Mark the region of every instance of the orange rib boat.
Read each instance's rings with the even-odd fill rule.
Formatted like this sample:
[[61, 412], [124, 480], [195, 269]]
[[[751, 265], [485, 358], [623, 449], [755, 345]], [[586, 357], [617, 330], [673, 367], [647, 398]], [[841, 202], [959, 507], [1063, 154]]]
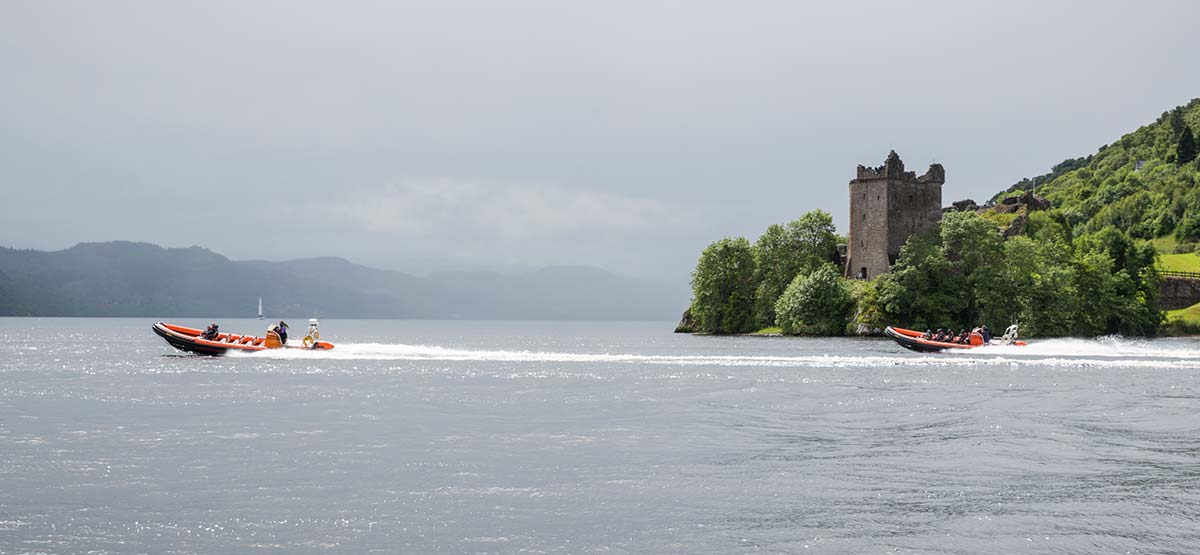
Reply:
[[152, 328], [154, 332], [174, 347], [183, 351], [212, 356], [222, 355], [231, 350], [250, 351], [258, 351], [281, 348], [296, 349], [310, 349], [326, 350], [335, 348], [333, 344], [325, 341], [315, 341], [309, 346], [283, 344], [275, 332], [269, 331], [263, 336], [241, 335], [221, 332], [214, 341], [200, 337], [203, 330], [161, 322], [157, 322]]
[[[923, 332], [890, 326], [885, 329], [885, 335], [893, 339], [901, 346], [907, 349], [919, 352], [937, 352], [949, 349], [968, 349], [987, 346], [980, 334], [976, 332], [969, 333], [969, 344], [964, 344], [931, 340], [922, 337]], [[1026, 346], [1025, 341], [1014, 341], [1010, 345], [1019, 346]]]

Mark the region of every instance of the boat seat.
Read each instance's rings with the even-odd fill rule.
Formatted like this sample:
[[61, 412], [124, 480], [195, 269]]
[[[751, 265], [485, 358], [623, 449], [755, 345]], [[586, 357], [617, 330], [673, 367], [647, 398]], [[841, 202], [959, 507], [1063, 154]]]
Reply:
[[239, 340], [241, 336], [230, 334], [225, 340], [231, 343], [235, 343]]
[[244, 336], [240, 341], [241, 345], [242, 344], [252, 343], [256, 338], [253, 336]]

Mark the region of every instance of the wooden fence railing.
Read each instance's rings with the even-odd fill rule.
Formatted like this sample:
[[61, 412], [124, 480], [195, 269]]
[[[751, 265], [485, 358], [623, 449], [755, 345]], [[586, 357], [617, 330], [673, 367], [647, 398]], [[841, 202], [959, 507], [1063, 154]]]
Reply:
[[1200, 280], [1200, 272], [1188, 272], [1169, 270], [1160, 270], [1157, 271], [1161, 277], [1169, 277], [1176, 278]]

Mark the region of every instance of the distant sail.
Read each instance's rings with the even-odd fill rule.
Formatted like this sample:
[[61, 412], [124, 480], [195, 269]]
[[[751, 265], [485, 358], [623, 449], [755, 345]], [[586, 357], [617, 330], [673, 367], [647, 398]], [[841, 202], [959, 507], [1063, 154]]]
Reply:
[[258, 300], [258, 313], [257, 318], [260, 320], [264, 319], [263, 318], [262, 303], [261, 296]]

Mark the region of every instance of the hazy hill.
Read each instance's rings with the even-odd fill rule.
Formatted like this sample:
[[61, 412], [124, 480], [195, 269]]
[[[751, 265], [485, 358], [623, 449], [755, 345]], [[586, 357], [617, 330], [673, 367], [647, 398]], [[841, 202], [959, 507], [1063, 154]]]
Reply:
[[424, 277], [366, 267], [338, 258], [316, 258], [281, 262], [233, 261], [204, 248], [164, 248], [143, 242], [83, 243], [61, 251], [49, 252], [0, 248], [0, 315], [73, 316], [228, 317], [252, 315], [260, 295], [270, 315], [298, 317], [435, 318], [492, 319], [622, 319], [671, 320], [687, 293], [668, 283], [623, 277], [599, 269], [578, 267], [555, 267], [514, 275], [480, 272], [446, 272]]
[[1079, 232], [1094, 232], [1110, 224], [1127, 231], [1135, 238], [1150, 239], [1172, 235], [1185, 243], [1200, 240], [1200, 159], [1181, 160], [1179, 155], [1181, 139], [1185, 132], [1193, 138], [1200, 136], [1200, 99], [1195, 99], [1187, 104], [1163, 113], [1156, 121], [1125, 135], [1111, 144], [1102, 146], [1095, 154], [1062, 162], [1045, 175], [1019, 182], [997, 196], [995, 200], [1014, 192], [1031, 189], [1048, 199]]

